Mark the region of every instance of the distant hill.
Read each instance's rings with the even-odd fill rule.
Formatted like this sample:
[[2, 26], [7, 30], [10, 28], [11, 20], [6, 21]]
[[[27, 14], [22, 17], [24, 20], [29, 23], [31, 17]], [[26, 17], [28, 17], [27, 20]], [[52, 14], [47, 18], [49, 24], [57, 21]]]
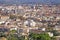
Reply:
[[22, 4], [24, 3], [25, 4], [39, 4], [37, 3], [42, 4], [60, 4], [60, 0], [0, 0], [0, 4], [19, 4], [17, 5]]

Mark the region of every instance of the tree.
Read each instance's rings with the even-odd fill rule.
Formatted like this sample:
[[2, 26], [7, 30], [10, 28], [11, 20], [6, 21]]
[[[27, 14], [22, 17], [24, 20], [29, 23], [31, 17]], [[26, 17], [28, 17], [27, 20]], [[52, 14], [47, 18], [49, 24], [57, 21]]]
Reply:
[[51, 40], [51, 38], [47, 33], [43, 33], [39, 34], [32, 33], [28, 36], [32, 39], [35, 40]]
[[23, 36], [18, 37], [18, 35], [16, 34], [9, 34], [7, 37], [8, 40], [25, 40], [25, 37]]
[[54, 36], [50, 38], [52, 39], [50, 40], [56, 40], [56, 37]]
[[0, 37], [6, 37], [6, 33], [5, 35], [3, 32], [0, 32]]
[[18, 17], [15, 15], [10, 15], [10, 19], [16, 19]]
[[57, 30], [53, 30], [50, 32], [52, 32], [54, 36], [59, 36], [60, 34]]
[[19, 40], [25, 40], [25, 36], [21, 36], [20, 35]]
[[9, 40], [18, 40], [18, 37], [13, 34], [9, 34], [11, 35], [6, 38]]
[[11, 30], [10, 33], [16, 33], [18, 31], [14, 30]]

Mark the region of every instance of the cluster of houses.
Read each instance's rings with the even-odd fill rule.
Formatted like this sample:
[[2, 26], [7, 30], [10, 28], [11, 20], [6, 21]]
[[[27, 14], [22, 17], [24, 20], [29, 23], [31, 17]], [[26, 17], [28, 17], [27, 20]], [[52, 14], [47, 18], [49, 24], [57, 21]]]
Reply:
[[[59, 33], [60, 31], [60, 5], [21, 5], [17, 6], [13, 5], [15, 6], [0, 6], [0, 31], [3, 32], [7, 32], [8, 33], [13, 30], [14, 30], [18, 31], [13, 34], [29, 35], [29, 33], [34, 32], [35, 33], [48, 32], [48, 33], [50, 36], [50, 37], [54, 36], [53, 33], [49, 32], [51, 31], [50, 29], [57, 30]], [[47, 28], [51, 28], [49, 29]], [[49, 30], [50, 30], [50, 31], [49, 31]]]

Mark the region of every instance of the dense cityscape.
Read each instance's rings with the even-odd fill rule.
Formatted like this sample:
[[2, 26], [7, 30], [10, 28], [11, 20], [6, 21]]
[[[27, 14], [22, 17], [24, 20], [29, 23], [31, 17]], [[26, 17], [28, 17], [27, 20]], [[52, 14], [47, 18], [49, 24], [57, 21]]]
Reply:
[[30, 5], [24, 4], [22, 5], [17, 5], [19, 6], [15, 5], [7, 5], [9, 6], [5, 5], [7, 6], [3, 5], [0, 5], [0, 40], [60, 40], [60, 5], [49, 5], [39, 4], [41, 5], [37, 4], [33, 5], [29, 4]]

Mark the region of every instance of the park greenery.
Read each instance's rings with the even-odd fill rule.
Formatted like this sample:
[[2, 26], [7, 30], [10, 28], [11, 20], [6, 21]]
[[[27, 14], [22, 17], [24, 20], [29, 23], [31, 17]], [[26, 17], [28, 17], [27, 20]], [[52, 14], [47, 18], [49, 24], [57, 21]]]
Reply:
[[[54, 37], [50, 37], [47, 33], [42, 33], [38, 34], [34, 33], [30, 33], [28, 37], [28, 39], [26, 39], [27, 40], [55, 40], [55, 38]], [[26, 38], [24, 37], [26, 36], [21, 36], [23, 35], [19, 36], [16, 34], [10, 34], [10, 33], [6, 35], [7, 34], [1, 33], [0, 34], [0, 38], [4, 37], [5, 38], [8, 40], [24, 40], [26, 40], [24, 39]]]

